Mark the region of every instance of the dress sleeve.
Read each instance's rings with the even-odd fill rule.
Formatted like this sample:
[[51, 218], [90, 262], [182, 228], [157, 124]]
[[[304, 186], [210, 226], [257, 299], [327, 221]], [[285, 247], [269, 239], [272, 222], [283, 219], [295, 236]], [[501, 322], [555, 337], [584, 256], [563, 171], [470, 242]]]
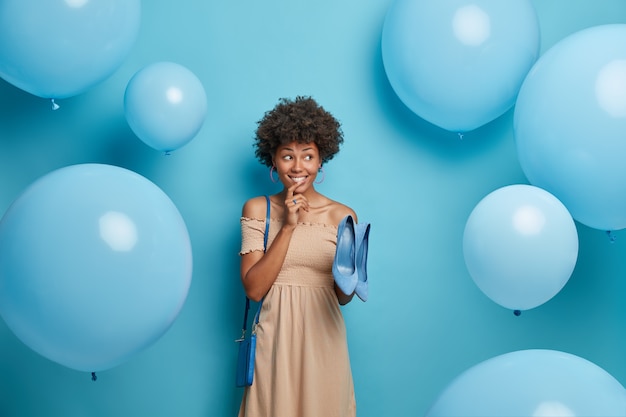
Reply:
[[241, 217], [241, 250], [238, 254], [243, 255], [255, 251], [264, 251], [265, 220], [253, 219], [254, 218]]

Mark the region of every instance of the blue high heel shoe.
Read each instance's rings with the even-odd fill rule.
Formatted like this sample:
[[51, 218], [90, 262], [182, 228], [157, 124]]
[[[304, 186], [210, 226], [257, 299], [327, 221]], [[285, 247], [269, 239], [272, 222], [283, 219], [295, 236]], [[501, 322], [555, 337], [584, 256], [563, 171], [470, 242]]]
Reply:
[[358, 280], [355, 289], [357, 295], [363, 302], [367, 301], [368, 295], [367, 263], [370, 226], [370, 223], [356, 224], [356, 237], [357, 245], [356, 266], [358, 273]]
[[347, 215], [339, 224], [337, 234], [337, 241], [335, 257], [332, 267], [332, 272], [337, 285], [344, 294], [349, 295], [355, 291], [358, 279], [358, 274], [356, 266], [356, 237], [354, 221], [351, 215]]

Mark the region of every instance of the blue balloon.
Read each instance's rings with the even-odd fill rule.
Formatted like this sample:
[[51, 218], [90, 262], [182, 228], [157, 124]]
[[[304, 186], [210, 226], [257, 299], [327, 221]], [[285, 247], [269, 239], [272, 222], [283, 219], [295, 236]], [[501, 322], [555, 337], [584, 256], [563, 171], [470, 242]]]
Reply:
[[558, 416], [579, 417], [597, 416], [612, 417], [624, 417], [626, 413], [626, 390], [613, 376], [590, 361], [568, 353], [551, 350], [534, 349], [511, 352], [489, 359], [470, 368], [454, 379], [438, 397], [427, 412], [426, 417], [514, 417], [525, 416], [548, 417]]
[[514, 132], [519, 162], [530, 183], [547, 190], [562, 201], [576, 220], [592, 228], [609, 231], [626, 228], [626, 141], [623, 136], [626, 131], [626, 24], [613, 24], [593, 27], [575, 33], [560, 41], [542, 55], [524, 81], [517, 100], [514, 116]]
[[0, 314], [14, 334], [28, 346], [46, 358], [73, 369], [94, 372], [114, 367], [155, 342], [173, 323], [185, 301], [191, 281], [192, 259], [190, 239], [183, 219], [174, 204], [160, 188], [140, 175], [122, 168], [98, 164], [83, 164], [61, 168], [42, 177], [29, 186], [11, 205], [0, 221]]
[[551, 194], [535, 186], [520, 184], [500, 188], [483, 198], [472, 211], [466, 223], [463, 239], [463, 249], [466, 266], [474, 282], [490, 299], [504, 307], [515, 310], [526, 310], [539, 306], [554, 297], [568, 281], [575, 267], [578, 255], [578, 236], [574, 221], [564, 205]]
[[195, 137], [203, 125], [207, 110], [207, 98], [202, 84], [195, 74], [183, 66], [172, 62], [158, 62], [149, 65], [138, 71], [130, 80], [127, 86], [124, 99], [126, 119], [133, 132], [146, 144], [157, 150], [168, 152], [175, 150], [185, 145]]
[[3, 0], [0, 4], [0, 77], [19, 88], [37, 96], [54, 99], [74, 96], [83, 92], [107, 78], [119, 67], [130, 51], [138, 35], [140, 20], [140, 0], [73, 0], [57, 1], [21, 0]]
[[470, 2], [462, 0], [395, 0], [388, 10], [382, 33], [382, 54], [385, 70], [392, 87], [402, 102], [417, 115], [433, 124], [450, 131], [459, 132], [470, 131], [495, 119], [512, 107], [524, 78], [539, 56], [539, 26], [535, 11], [529, 0], [477, 0]]

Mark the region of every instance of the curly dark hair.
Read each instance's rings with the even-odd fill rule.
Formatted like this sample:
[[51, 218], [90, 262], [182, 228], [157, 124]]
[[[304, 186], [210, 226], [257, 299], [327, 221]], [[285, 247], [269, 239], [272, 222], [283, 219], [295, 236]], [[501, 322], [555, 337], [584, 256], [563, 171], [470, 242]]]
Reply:
[[332, 159], [339, 150], [340, 146], [343, 142], [343, 133], [339, 121], [322, 107], [312, 98], [308, 96], [298, 96], [293, 100], [282, 97], [272, 110], [266, 112], [263, 118], [257, 122], [258, 126], [254, 144], [256, 156], [260, 162], [269, 167], [273, 166], [272, 159], [279, 146], [295, 141], [299, 143], [309, 143], [314, 142], [318, 147], [322, 164]]

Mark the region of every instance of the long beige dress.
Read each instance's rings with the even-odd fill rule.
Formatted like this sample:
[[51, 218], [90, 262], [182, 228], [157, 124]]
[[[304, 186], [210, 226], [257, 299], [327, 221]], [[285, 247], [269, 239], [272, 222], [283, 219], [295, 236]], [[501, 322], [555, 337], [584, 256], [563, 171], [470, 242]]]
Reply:
[[[348, 350], [345, 325], [335, 292], [332, 268], [336, 246], [337, 227], [323, 224], [300, 223], [294, 231], [282, 270], [263, 301], [257, 333], [257, 346], [253, 386], [245, 388], [239, 412], [239, 417], [354, 417], [357, 413]], [[241, 218], [242, 242], [241, 254], [263, 249], [264, 219]], [[281, 227], [281, 220], [271, 218], [268, 242], [268, 248]]]

